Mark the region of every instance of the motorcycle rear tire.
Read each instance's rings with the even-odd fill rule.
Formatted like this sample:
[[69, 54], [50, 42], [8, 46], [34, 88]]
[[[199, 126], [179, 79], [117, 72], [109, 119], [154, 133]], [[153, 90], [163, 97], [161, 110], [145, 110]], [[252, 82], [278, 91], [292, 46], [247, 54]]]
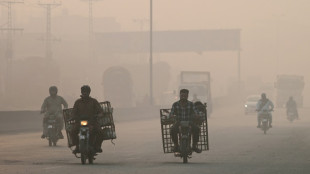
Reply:
[[49, 146], [52, 146], [52, 141], [49, 137], [48, 142]]
[[267, 131], [267, 122], [263, 122], [262, 125], [262, 127], [263, 129], [265, 135]]
[[93, 164], [93, 155], [91, 154], [89, 154], [89, 159], [88, 157], [89, 164]]
[[82, 153], [81, 154], [81, 163], [84, 165], [86, 162], [86, 155]]

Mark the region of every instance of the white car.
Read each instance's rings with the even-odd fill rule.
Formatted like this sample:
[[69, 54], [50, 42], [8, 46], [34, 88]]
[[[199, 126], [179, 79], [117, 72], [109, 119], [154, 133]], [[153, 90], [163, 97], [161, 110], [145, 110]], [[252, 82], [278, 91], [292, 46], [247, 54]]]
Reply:
[[256, 105], [259, 100], [260, 100], [261, 96], [259, 95], [251, 95], [247, 97], [244, 105], [245, 111], [246, 116], [247, 114], [251, 114], [256, 113]]

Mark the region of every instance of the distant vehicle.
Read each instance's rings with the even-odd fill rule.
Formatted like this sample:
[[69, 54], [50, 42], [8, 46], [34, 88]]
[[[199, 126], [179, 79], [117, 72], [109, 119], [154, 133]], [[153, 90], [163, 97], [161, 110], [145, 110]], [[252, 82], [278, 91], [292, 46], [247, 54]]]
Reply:
[[304, 78], [303, 76], [295, 75], [278, 75], [276, 80], [275, 83], [275, 88], [277, 89], [276, 96], [276, 106], [279, 107], [283, 107], [290, 96], [293, 96], [296, 101], [298, 107], [302, 107], [303, 105], [303, 94], [302, 94], [304, 87]]
[[207, 116], [210, 117], [212, 110], [213, 106], [211, 94], [211, 81], [210, 72], [202, 71], [181, 71], [180, 77], [180, 81], [179, 90], [184, 88], [189, 90], [189, 100], [194, 100], [193, 96], [196, 95], [198, 101], [202, 102], [203, 103], [207, 103]]
[[289, 110], [288, 110], [287, 114], [287, 118], [291, 123], [296, 119], [297, 119], [296, 111], [291, 109]]
[[261, 96], [259, 95], [251, 95], [247, 97], [244, 105], [245, 113], [245, 115], [252, 114], [256, 113], [256, 105], [259, 100], [260, 100]]

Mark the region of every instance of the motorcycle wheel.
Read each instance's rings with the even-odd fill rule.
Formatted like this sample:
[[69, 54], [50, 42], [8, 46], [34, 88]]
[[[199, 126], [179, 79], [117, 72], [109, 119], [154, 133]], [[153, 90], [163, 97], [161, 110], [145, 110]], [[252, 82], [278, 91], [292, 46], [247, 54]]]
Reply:
[[264, 132], [265, 135], [267, 131], [267, 122], [263, 122], [262, 124], [262, 128]]
[[48, 142], [49, 146], [52, 146], [52, 141], [49, 137]]
[[81, 163], [84, 164], [86, 163], [86, 155], [82, 153], [81, 154]]
[[188, 159], [187, 148], [186, 149], [187, 145], [187, 141], [183, 140], [182, 143], [182, 153], [183, 163], [188, 163]]
[[89, 156], [88, 160], [89, 164], [93, 164], [93, 155], [91, 154], [89, 154]]
[[56, 146], [57, 145], [57, 141], [55, 139], [53, 142], [53, 146]]

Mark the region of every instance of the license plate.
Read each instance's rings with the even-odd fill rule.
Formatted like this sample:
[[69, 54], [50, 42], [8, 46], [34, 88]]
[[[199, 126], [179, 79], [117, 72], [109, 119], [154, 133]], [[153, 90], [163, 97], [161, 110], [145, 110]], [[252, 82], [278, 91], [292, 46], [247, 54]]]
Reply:
[[80, 135], [80, 139], [85, 139], [85, 136], [84, 135]]
[[52, 125], [48, 125], [48, 128], [53, 128], [53, 126]]

